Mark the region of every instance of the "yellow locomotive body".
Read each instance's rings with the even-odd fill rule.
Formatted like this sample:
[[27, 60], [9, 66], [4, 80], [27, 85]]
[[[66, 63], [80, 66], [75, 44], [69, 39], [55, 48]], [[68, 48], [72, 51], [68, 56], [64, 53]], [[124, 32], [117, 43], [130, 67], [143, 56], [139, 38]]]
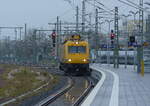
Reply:
[[90, 55], [89, 50], [89, 46], [87, 41], [81, 40], [80, 36], [78, 35], [73, 35], [75, 36], [70, 36], [72, 37], [68, 39], [61, 45], [60, 64], [60, 69], [64, 70], [66, 74], [67, 73], [74, 73], [83, 74], [89, 71], [89, 59]]

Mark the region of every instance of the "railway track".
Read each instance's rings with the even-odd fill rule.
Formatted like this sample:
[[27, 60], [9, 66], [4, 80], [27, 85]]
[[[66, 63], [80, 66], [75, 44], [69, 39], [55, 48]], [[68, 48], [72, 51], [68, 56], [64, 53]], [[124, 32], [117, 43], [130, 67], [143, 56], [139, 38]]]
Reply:
[[93, 87], [96, 82], [92, 77], [88, 76], [64, 76], [64, 73], [56, 68], [55, 69], [47, 67], [35, 67], [38, 68], [42, 68], [49, 72], [50, 73], [55, 75], [59, 75], [61, 78], [59, 82], [56, 87], [56, 90], [55, 88], [49, 91], [44, 92], [38, 96], [34, 96], [24, 101], [19, 105], [24, 106], [57, 106], [78, 106], [83, 100]]
[[59, 105], [64, 106], [77, 106], [81, 103], [85, 96], [89, 93], [93, 86], [93, 83], [89, 81], [89, 78], [77, 77], [73, 77], [71, 78], [73, 82], [71, 83], [73, 84], [69, 84], [71, 85], [61, 90], [57, 93], [54, 95], [48, 97], [44, 100], [37, 104], [35, 105], [38, 106], [61, 106]]
[[[96, 82], [95, 82], [93, 78], [85, 76], [80, 76], [78, 77], [74, 76], [68, 77], [70, 76], [64, 76], [69, 78], [67, 79], [70, 79], [68, 85], [62, 89], [61, 89], [53, 94], [53, 95], [48, 96], [48, 97], [36, 104], [36, 106], [78, 106], [83, 100], [87, 95], [93, 87]], [[64, 75], [63, 74], [62, 72], [57, 70], [57, 71], [54, 72], [54, 74]], [[53, 71], [50, 72], [53, 73]]]

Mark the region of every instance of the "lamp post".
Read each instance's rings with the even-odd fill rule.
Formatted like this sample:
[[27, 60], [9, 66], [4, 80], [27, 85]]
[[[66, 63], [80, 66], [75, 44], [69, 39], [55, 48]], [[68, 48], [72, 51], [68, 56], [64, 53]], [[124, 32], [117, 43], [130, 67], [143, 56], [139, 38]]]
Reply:
[[[129, 13], [133, 14], [134, 17], [134, 32], [135, 32], [136, 29], [136, 16], [139, 13], [139, 11], [136, 11], [137, 12], [129, 11]], [[135, 66], [136, 66], [136, 48], [134, 47], [134, 70], [135, 70]], [[135, 34], [135, 33], [134, 33]], [[135, 35], [134, 36], [135, 36]]]
[[136, 16], [139, 12], [140, 11], [132, 12], [134, 11], [129, 11], [129, 13], [133, 14], [134, 18], [134, 29], [136, 25]]
[[113, 22], [115, 20], [106, 20], [104, 21], [108, 22], [109, 28], [108, 26], [108, 31], [110, 34], [111, 31], [110, 26], [112, 21]]
[[[97, 53], [97, 57], [98, 57], [100, 61], [99, 62], [101, 63], [101, 50], [98, 49], [99, 47], [98, 48], [99, 44], [98, 42], [100, 41], [97, 41], [99, 39], [96, 38], [96, 42], [97, 44], [96, 43]], [[102, 34], [101, 33], [101, 28], [102, 24], [106, 23], [104, 22], [98, 22], [99, 26], [98, 28], [100, 28], [100, 30], [98, 34]], [[99, 37], [98, 35], [96, 36]], [[99, 50], [100, 52], [98, 52]], [[99, 53], [100, 53], [100, 54], [99, 55]]]
[[126, 29], [125, 27], [126, 31], [125, 31], [127, 35], [126, 42], [125, 57], [125, 68], [127, 68], [127, 58], [128, 54], [127, 56], [128, 46], [128, 41], [129, 37], [128, 28], [128, 19], [127, 18], [132, 15], [129, 14], [127, 15], [123, 15], [121, 16], [125, 17], [125, 25]]
[[100, 28], [100, 33], [103, 31], [101, 30], [102, 28], [101, 29], [102, 24], [106, 23], [104, 22], [99, 22]]

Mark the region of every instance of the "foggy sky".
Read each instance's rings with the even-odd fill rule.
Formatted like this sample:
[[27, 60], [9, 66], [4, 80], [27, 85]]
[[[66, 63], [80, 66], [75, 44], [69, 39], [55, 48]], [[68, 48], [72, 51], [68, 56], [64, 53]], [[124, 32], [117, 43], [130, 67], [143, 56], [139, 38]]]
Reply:
[[[55, 21], [57, 16], [61, 16], [62, 19], [67, 20], [71, 20], [71, 21], [75, 20], [74, 18], [75, 14], [75, 10], [73, 10], [73, 7], [67, 2], [63, 0], [0, 0], [0, 26], [13, 26], [17, 25], [20, 26], [26, 23], [31, 27], [46, 27], [49, 25], [46, 23]], [[104, 4], [110, 9], [113, 9], [115, 5], [116, 6], [119, 6], [120, 12], [121, 13], [125, 13], [126, 15], [128, 11], [131, 10], [136, 10], [134, 9], [124, 5], [116, 0], [98, 0], [100, 1]], [[79, 7], [81, 7], [81, 0], [74, 0], [74, 6], [77, 6], [75, 5], [80, 4]], [[137, 2], [140, 0], [133, 0], [131, 1]], [[150, 0], [146, 0], [148, 1]]]
[[39, 26], [45, 26], [50, 21], [58, 15], [62, 14], [65, 11], [71, 7], [68, 8], [67, 6], [70, 6], [67, 3], [61, 0], [0, 0], [0, 26], [4, 26], [21, 25], [25, 23], [26, 23], [34, 27]]

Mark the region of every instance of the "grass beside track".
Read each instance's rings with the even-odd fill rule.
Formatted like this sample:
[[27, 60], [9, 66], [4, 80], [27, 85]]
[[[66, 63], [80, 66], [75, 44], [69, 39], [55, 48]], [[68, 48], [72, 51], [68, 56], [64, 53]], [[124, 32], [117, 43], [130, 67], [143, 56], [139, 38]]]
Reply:
[[36, 68], [20, 66], [14, 65], [10, 65], [0, 64], [0, 70], [2, 71], [0, 75], [0, 79], [3, 84], [4, 85], [0, 85], [0, 101], [7, 98], [13, 98], [17, 96], [19, 96], [23, 94], [33, 90], [48, 82], [50, 82], [48, 86], [50, 87], [46, 87], [41, 90], [37, 91], [37, 93], [35, 93], [29, 96], [32, 96], [43, 91], [48, 90], [51, 88], [58, 82], [59, 78], [57, 76], [53, 76], [53, 80], [51, 80], [51, 78], [48, 72], [43, 71], [45, 70], [40, 69], [36, 69]]

